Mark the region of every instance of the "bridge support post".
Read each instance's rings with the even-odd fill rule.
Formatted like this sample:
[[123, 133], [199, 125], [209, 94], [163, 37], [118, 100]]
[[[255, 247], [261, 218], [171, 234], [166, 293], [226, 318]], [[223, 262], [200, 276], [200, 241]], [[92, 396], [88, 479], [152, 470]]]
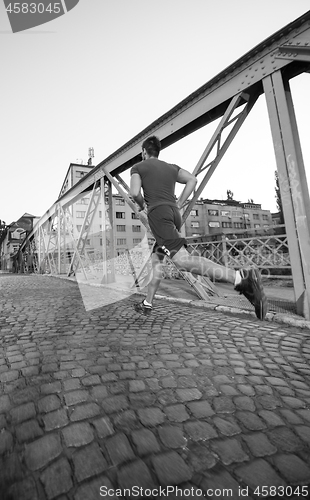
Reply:
[[281, 71], [277, 71], [263, 79], [263, 84], [268, 110], [278, 172], [281, 197], [288, 241], [294, 286], [295, 297], [298, 314], [303, 315], [306, 319], [310, 319], [310, 238], [309, 221], [307, 221], [307, 209], [309, 215], [309, 195], [297, 127], [292, 98], [288, 82], [284, 84]]

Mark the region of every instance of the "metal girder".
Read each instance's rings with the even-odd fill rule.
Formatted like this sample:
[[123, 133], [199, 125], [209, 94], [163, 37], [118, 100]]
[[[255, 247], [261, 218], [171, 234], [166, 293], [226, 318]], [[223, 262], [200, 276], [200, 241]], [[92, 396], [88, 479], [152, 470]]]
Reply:
[[300, 37], [296, 37], [293, 41], [289, 41], [278, 48], [278, 52], [275, 54], [276, 59], [283, 59], [289, 61], [299, 61], [310, 62], [310, 42], [309, 38]]
[[[197, 176], [207, 168], [209, 168], [205, 176], [196, 190], [192, 198], [188, 204], [183, 215], [182, 220], [183, 224], [189, 215], [192, 208], [198, 199], [222, 158], [238, 132], [249, 113], [253, 107], [259, 95], [254, 93], [253, 97], [245, 96], [244, 93], [239, 93], [238, 95], [234, 96], [227, 108], [218, 126], [201, 157], [193, 173]], [[225, 139], [221, 145], [222, 135], [227, 126], [234, 122], [234, 124], [226, 139]], [[240, 101], [247, 102], [242, 111], [232, 119], [232, 115], [239, 106], [240, 105]], [[214, 159], [207, 165], [205, 163], [208, 158], [216, 147], [216, 154]]]
[[310, 314], [310, 248], [309, 244], [310, 238], [309, 219], [309, 196], [297, 128], [293, 105], [288, 83], [283, 84], [282, 73], [278, 71], [263, 81], [273, 139], [279, 179], [281, 197], [290, 253], [297, 311], [309, 320]]
[[79, 236], [73, 256], [69, 267], [68, 276], [76, 274], [80, 262], [80, 258], [82, 254], [86, 251], [85, 247], [87, 238], [95, 216], [98, 206], [100, 202], [100, 187], [97, 186], [97, 184], [94, 184], [88, 206]]

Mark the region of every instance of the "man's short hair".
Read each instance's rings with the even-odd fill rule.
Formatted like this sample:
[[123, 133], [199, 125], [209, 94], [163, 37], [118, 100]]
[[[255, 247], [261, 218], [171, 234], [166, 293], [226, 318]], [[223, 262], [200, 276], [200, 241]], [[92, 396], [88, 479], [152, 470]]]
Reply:
[[142, 148], [146, 149], [147, 154], [151, 156], [158, 157], [161, 149], [161, 144], [159, 139], [155, 136], [149, 136], [142, 144]]

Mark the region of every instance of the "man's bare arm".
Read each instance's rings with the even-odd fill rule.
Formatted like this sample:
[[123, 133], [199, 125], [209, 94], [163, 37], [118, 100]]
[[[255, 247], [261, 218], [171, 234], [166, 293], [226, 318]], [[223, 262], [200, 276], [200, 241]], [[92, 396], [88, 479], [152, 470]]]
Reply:
[[136, 202], [141, 210], [141, 211], [145, 209], [145, 204], [144, 199], [141, 193], [141, 188], [142, 184], [140, 175], [137, 173], [135, 173], [131, 175], [130, 188], [130, 194], [132, 197]]
[[197, 178], [192, 174], [186, 170], [182, 169], [180, 169], [178, 174], [177, 181], [178, 183], [185, 184], [185, 187], [177, 202], [177, 203], [180, 209], [181, 208], [190, 195], [194, 190], [197, 183]]

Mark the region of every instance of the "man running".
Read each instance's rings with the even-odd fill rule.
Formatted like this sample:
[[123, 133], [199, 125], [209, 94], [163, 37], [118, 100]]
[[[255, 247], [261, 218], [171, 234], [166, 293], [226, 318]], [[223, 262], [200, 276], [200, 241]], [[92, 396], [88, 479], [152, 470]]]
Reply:
[[[131, 170], [130, 193], [142, 212], [147, 207], [148, 222], [156, 242], [152, 256], [152, 263], [153, 275], [148, 288], [146, 299], [135, 305], [135, 310], [140, 313], [150, 314], [155, 294], [159, 286], [162, 275], [162, 263], [165, 255], [169, 255], [178, 268], [185, 271], [208, 277], [215, 280], [232, 283], [237, 291], [244, 295], [254, 307], [257, 318], [263, 320], [267, 312], [267, 299], [264, 292], [259, 271], [255, 268], [235, 270], [217, 264], [206, 258], [190, 254], [185, 248], [186, 240], [179, 233], [182, 222], [180, 209], [195, 188], [197, 180], [194, 175], [174, 164], [170, 164], [158, 159], [161, 148], [160, 140], [155, 136], [151, 136], [142, 143], [142, 162], [135, 164]], [[185, 184], [184, 190], [177, 201], [175, 195], [175, 183]], [[143, 188], [143, 197], [141, 192]]]

